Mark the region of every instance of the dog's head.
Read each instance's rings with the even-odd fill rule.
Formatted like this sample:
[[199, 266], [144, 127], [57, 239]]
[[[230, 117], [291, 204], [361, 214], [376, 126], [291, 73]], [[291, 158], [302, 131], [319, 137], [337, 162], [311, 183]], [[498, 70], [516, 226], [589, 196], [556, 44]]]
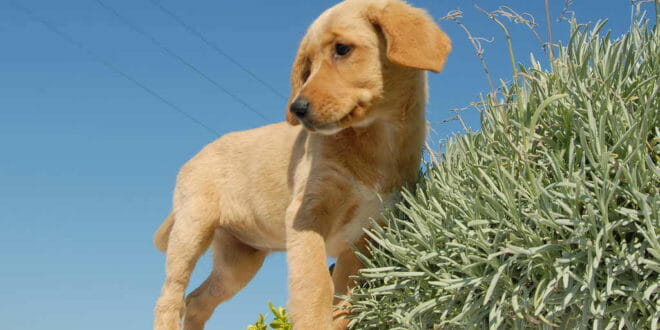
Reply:
[[387, 69], [393, 66], [407, 70], [421, 70], [440, 71], [451, 48], [450, 40], [440, 29], [426, 12], [398, 0], [346, 0], [323, 13], [310, 27], [302, 41], [293, 64], [291, 79], [292, 89], [286, 112], [286, 119], [291, 125], [303, 124], [307, 129], [325, 134], [332, 134], [351, 126], [366, 125], [376, 116], [370, 111], [371, 105], [384, 98], [384, 86], [388, 79], [404, 79], [401, 74], [395, 77], [389, 73], [397, 70]]

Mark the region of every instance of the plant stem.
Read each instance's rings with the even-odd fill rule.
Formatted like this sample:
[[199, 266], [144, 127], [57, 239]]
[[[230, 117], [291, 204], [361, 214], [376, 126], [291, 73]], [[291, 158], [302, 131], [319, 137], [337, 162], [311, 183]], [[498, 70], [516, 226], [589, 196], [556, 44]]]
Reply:
[[553, 49], [552, 24], [550, 15], [549, 0], [545, 0], [545, 8], [547, 27], [548, 38], [547, 42], [548, 54], [550, 62], [552, 63], [554, 55], [553, 54]]

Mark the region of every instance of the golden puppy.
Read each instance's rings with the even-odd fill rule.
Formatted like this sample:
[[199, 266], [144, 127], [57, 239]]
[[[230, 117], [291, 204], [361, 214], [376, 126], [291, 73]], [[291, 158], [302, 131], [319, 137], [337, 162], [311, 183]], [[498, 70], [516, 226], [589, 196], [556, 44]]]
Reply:
[[[301, 44], [293, 65], [291, 78], [292, 90], [285, 122], [246, 131], [228, 134], [210, 144], [183, 166], [177, 179], [172, 212], [155, 234], [155, 245], [167, 253], [166, 279], [156, 306], [154, 328], [159, 329], [201, 329], [217, 305], [231, 298], [251, 280], [269, 252], [286, 250], [289, 270], [290, 310], [295, 329], [344, 329], [348, 321], [332, 310], [334, 293], [346, 294], [351, 284], [347, 278], [362, 266], [351, 248], [360, 239], [369, 219], [379, 217], [382, 209], [391, 204], [399, 189], [416, 182], [425, 135], [426, 70], [440, 71], [451, 48], [449, 39], [425, 12], [398, 0], [346, 0], [323, 13], [311, 26]], [[197, 259], [211, 244], [213, 252], [214, 269], [203, 284], [183, 300], [185, 290]], [[325, 256], [337, 257], [335, 272], [329, 275]]]

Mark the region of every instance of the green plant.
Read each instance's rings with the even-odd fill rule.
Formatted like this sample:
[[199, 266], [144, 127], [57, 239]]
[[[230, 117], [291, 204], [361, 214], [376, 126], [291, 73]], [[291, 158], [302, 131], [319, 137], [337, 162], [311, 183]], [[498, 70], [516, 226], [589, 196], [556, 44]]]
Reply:
[[288, 319], [286, 312], [286, 310], [282, 307], [275, 308], [271, 302], [268, 302], [269, 308], [275, 319], [267, 326], [265, 322], [265, 317], [263, 314], [259, 314], [256, 323], [247, 327], [247, 330], [267, 330], [269, 326], [271, 329], [282, 330], [292, 330], [293, 327]]
[[446, 152], [434, 159], [415, 191], [405, 192], [403, 201], [368, 233], [372, 240], [369, 258], [362, 256], [366, 266], [359, 276], [360, 285], [354, 290], [352, 298], [353, 327], [361, 329], [520, 328], [555, 327], [657, 329], [660, 321], [660, 197], [660, 99], [660, 32], [641, 22], [632, 25], [630, 31], [616, 41], [603, 31], [604, 21], [592, 27], [572, 23], [571, 41], [557, 49], [549, 73], [532, 56], [530, 68], [514, 67], [514, 80], [480, 102], [481, 130], [456, 137], [446, 143]]

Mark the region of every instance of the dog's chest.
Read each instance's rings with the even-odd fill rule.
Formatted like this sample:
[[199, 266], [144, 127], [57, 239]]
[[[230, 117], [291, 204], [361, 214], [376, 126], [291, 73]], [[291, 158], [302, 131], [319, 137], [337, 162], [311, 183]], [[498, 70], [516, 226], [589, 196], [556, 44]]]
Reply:
[[369, 227], [371, 219], [378, 220], [384, 210], [393, 205], [396, 201], [397, 194], [393, 193], [381, 194], [362, 185], [357, 185], [353, 195], [357, 196], [355, 204], [347, 205], [343, 205], [342, 213], [337, 216], [335, 225], [326, 239], [326, 254], [331, 257], [336, 257], [341, 253], [352, 246], [364, 233], [363, 229]]

